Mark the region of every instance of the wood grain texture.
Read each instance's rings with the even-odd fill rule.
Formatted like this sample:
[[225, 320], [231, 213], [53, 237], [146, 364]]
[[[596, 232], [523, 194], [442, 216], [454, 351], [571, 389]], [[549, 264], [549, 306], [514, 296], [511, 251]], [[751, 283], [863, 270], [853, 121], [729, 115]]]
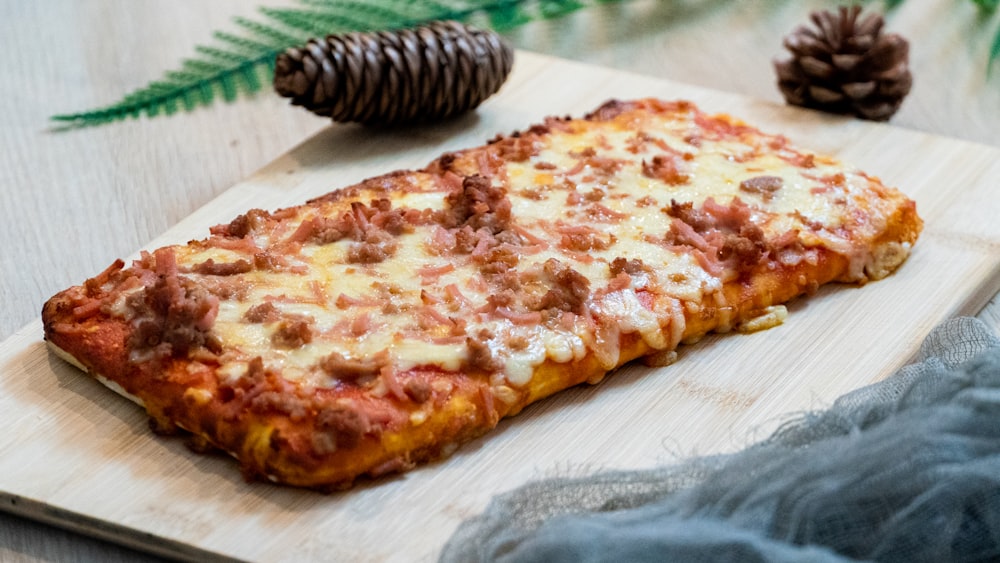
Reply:
[[[103, 269], [115, 257], [128, 255], [240, 180], [328, 124], [267, 95], [167, 119], [141, 120], [56, 134], [45, 120], [53, 113], [83, 109], [109, 102], [157, 77], [189, 54], [194, 44], [207, 42], [213, 29], [228, 29], [231, 15], [252, 15], [253, 5], [242, 0], [115, 0], [23, 2], [0, 0], [0, 33], [8, 47], [0, 52], [5, 78], [0, 83], [0, 297], [0, 341], [36, 317], [44, 298]], [[557, 21], [531, 24], [509, 34], [518, 47], [780, 102], [769, 61], [781, 52], [780, 37], [805, 19], [809, 9], [829, 6], [826, 0], [791, 1], [685, 2], [670, 0], [632, 0], [589, 10]], [[911, 57], [916, 86], [892, 124], [910, 129], [1000, 146], [1000, 82], [985, 75], [988, 32], [998, 21], [979, 22], [972, 2], [905, 2], [889, 19], [889, 28], [914, 39]], [[134, 552], [20, 518], [0, 515], [0, 561], [123, 561], [144, 560]], [[337, 141], [355, 142], [364, 134], [342, 136], [337, 127], [324, 131], [327, 141], [305, 159], [307, 163], [333, 157], [339, 165], [351, 167], [351, 157]], [[998, 254], [996, 247], [963, 233], [929, 227], [925, 240], [954, 245], [965, 244]], [[56, 402], [69, 401], [73, 378], [45, 380], [46, 386], [31, 393], [38, 398], [50, 393]], [[3, 343], [2, 381], [20, 373], [14, 339]], [[682, 384], [696, 395], [738, 403], [746, 397], [721, 394], [699, 381]], [[147, 437], [133, 412], [124, 444], [107, 449], [113, 453]], [[1000, 330], [1000, 300], [994, 299], [978, 316]], [[921, 209], [951, 199], [956, 181], [949, 181], [938, 195], [921, 199]], [[962, 306], [942, 304], [949, 312], [971, 312], [990, 295], [978, 295]], [[74, 416], [71, 420], [92, 431], [107, 420]], [[90, 413], [103, 412], [104, 390], [95, 388]], [[910, 158], [898, 158], [896, 165], [934, 167], [934, 163]], [[903, 328], [904, 337], [923, 334], [929, 326]], [[53, 416], [53, 410], [40, 409], [34, 415], [39, 421]], [[178, 444], [171, 452], [185, 459], [188, 454]], [[258, 205], [251, 199], [227, 201], [231, 204]], [[523, 96], [520, 103], [531, 108], [535, 97]], [[425, 142], [443, 142], [447, 131]], [[822, 140], [822, 126], [808, 135]], [[268, 0], [267, 5], [289, 4], [289, 0]], [[811, 314], [817, 306], [806, 304], [801, 309]], [[960, 182], [977, 181], [968, 173]], [[29, 331], [26, 343], [40, 334]], [[891, 182], [890, 171], [879, 172]]]
[[7, 433], [0, 437], [0, 497], [18, 497], [24, 515], [36, 517], [40, 506], [56, 521], [84, 532], [107, 534], [128, 545], [149, 545], [186, 558], [224, 557], [273, 561], [313, 560], [320, 557], [358, 561], [431, 560], [460, 521], [480, 511], [492, 496], [537, 477], [582, 473], [595, 468], [644, 468], [684, 456], [734, 450], [774, 428], [783, 414], [824, 405], [843, 393], [886, 376], [912, 356], [927, 330], [947, 317], [977, 312], [999, 289], [1000, 224], [989, 219], [1000, 212], [1000, 200], [992, 196], [993, 179], [1000, 174], [1000, 149], [885, 126], [814, 114], [740, 96], [521, 52], [509, 85], [474, 116], [443, 125], [375, 134], [357, 127], [328, 128], [181, 221], [149, 245], [157, 246], [203, 236], [209, 226], [228, 220], [251, 205], [270, 208], [296, 203], [386, 170], [420, 167], [444, 150], [478, 144], [497, 132], [522, 128], [552, 113], [581, 113], [612, 97], [650, 96], [693, 99], [706, 110], [729, 112], [819, 151], [832, 152], [905, 189], [915, 199], [928, 227], [909, 261], [893, 277], [862, 287], [827, 287], [809, 299], [793, 302], [785, 325], [754, 335], [718, 335], [682, 349], [679, 362], [667, 368], [625, 367], [598, 386], [575, 388], [533, 406], [444, 461], [332, 495], [243, 482], [232, 459], [188, 453], [181, 440], [156, 438], [146, 431], [143, 412], [45, 351], [36, 320], [2, 344], [0, 410]]

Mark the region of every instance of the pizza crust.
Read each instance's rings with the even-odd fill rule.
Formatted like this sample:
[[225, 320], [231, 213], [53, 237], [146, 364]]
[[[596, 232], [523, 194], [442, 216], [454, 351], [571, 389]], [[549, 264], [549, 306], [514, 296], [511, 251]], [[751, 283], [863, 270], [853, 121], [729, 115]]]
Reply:
[[902, 242], [890, 241], [875, 247], [872, 255], [872, 259], [870, 263], [866, 268], [866, 273], [869, 279], [874, 280], [879, 280], [885, 278], [896, 270], [910, 255], [913, 245], [909, 242]]
[[[145, 254], [128, 269], [120, 260], [92, 280], [52, 297], [43, 309], [46, 338], [52, 351], [144, 408], [159, 429], [186, 428], [200, 446], [219, 448], [238, 458], [245, 477], [321, 489], [344, 488], [361, 476], [376, 477], [445, 456], [535, 401], [582, 382], [595, 383], [622, 364], [643, 357], [650, 366], [673, 362], [677, 346], [713, 332], [764, 330], [781, 323], [787, 311], [781, 304], [831, 282], [861, 283], [885, 277], [905, 260], [922, 226], [912, 201], [863, 173], [852, 173], [831, 158], [807, 154], [731, 119], [704, 115], [690, 104], [644, 101], [608, 104], [583, 120], [558, 119], [478, 148], [442, 156], [423, 170], [391, 173], [281, 211], [253, 210], [213, 229], [211, 238]], [[715, 142], [732, 156], [702, 163], [696, 149]], [[723, 167], [708, 185], [689, 185], [709, 164]], [[868, 200], [858, 214], [846, 206], [845, 192]]]
[[[460, 445], [491, 430], [502, 417], [515, 415], [528, 405], [567, 388], [584, 383], [597, 384], [611, 371], [593, 351], [567, 364], [548, 360], [534, 369], [526, 385], [515, 389], [508, 387], [509, 395], [494, 392], [489, 379], [472, 381], [465, 389], [452, 393], [448, 402], [413, 418], [411, 413], [403, 426], [374, 438], [362, 440], [351, 448], [332, 451], [319, 460], [306, 461], [295, 452], [271, 447], [275, 436], [281, 435], [298, 442], [309, 440], [310, 429], [289, 424], [287, 419], [248, 414], [239, 420], [225, 421], [210, 415], [219, 404], [218, 392], [201, 391], [208, 399], [204, 401], [192, 401], [194, 386], [143, 399], [95, 370], [51, 341], [60, 337], [54, 333], [48, 338], [51, 349], [119, 394], [145, 407], [157, 428], [183, 428], [201, 442], [199, 449], [219, 449], [240, 460], [245, 475], [274, 482], [323, 489], [344, 489], [361, 476], [375, 477], [412, 468], [418, 464], [451, 455]], [[686, 344], [711, 332], [768, 328], [781, 317], [779, 304], [808, 291], [808, 286], [799, 286], [788, 281], [803, 276], [820, 284], [836, 279], [849, 269], [849, 262], [841, 256], [825, 252], [815, 264], [803, 263], [791, 270], [766, 272], [753, 278], [753, 286], [732, 282], [725, 285], [722, 291], [731, 307], [724, 315], [687, 314], [681, 338]], [[674, 349], [654, 349], [636, 332], [621, 335], [617, 367], [647, 356], [650, 365], [664, 365], [677, 357]], [[207, 414], [213, 429], [201, 426]], [[138, 383], [137, 394], [150, 393]], [[484, 403], [488, 390], [493, 399]]]
[[145, 407], [144, 402], [138, 397], [128, 392], [116, 382], [104, 376], [89, 369], [75, 357], [61, 348], [50, 340], [46, 342], [48, 348], [60, 358], [76, 367], [91, 376], [105, 386], [121, 396], [131, 401], [141, 407]]

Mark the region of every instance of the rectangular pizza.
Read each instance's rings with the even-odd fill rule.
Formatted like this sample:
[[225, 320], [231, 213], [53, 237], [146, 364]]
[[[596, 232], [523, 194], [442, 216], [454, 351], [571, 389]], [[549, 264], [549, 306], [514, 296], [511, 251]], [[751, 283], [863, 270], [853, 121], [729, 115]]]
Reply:
[[52, 351], [146, 409], [156, 431], [186, 431], [197, 448], [224, 450], [237, 458], [246, 478], [323, 489], [343, 488], [361, 477], [375, 477], [447, 455], [534, 401], [583, 382], [595, 383], [624, 363], [641, 358], [655, 366], [670, 363], [678, 346], [712, 332], [769, 328], [785, 318], [783, 303], [829, 282], [863, 283], [887, 276], [906, 259], [923, 226], [913, 201], [876, 178], [723, 115], [708, 115], [689, 102], [610, 101], [583, 118], [555, 118], [472, 149], [445, 154], [423, 169], [397, 171], [338, 190], [298, 206], [272, 211], [253, 209], [209, 231], [207, 238], [144, 253], [128, 267], [120, 259], [94, 278], [52, 296], [43, 309], [45, 337]]

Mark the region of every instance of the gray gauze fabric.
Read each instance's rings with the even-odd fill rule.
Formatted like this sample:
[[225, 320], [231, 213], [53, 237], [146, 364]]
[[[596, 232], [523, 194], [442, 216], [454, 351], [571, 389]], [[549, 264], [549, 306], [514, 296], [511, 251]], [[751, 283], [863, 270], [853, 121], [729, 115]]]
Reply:
[[801, 415], [766, 440], [738, 453], [694, 460], [680, 465], [651, 470], [604, 473], [589, 477], [538, 481], [493, 499], [483, 515], [462, 524], [443, 549], [443, 562], [490, 561], [741, 561], [957, 561], [1000, 560], [1000, 342], [979, 320], [961, 317], [938, 326], [923, 343], [918, 360], [882, 382], [851, 393], [837, 400], [829, 410]]

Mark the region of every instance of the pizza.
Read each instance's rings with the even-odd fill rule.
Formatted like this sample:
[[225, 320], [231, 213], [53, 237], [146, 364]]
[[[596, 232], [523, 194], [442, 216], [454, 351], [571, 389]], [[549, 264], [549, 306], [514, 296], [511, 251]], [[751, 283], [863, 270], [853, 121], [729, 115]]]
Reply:
[[121, 259], [96, 276], [51, 298], [43, 307], [45, 338], [54, 352], [146, 409], [155, 431], [186, 431], [196, 449], [222, 450], [236, 457], [246, 478], [321, 489], [347, 488], [359, 477], [376, 477], [447, 455], [539, 399], [583, 382], [595, 383], [623, 364], [640, 358], [653, 366], [671, 363], [679, 345], [713, 332], [758, 330], [779, 324], [787, 313], [782, 304], [831, 281], [860, 284], [887, 276], [906, 259], [923, 226], [913, 201], [876, 178], [725, 115], [708, 115], [687, 101], [610, 101], [583, 118], [555, 118], [472, 149], [444, 154], [423, 169], [392, 172], [282, 210], [251, 209], [193, 242], [144, 252], [127, 267]]

